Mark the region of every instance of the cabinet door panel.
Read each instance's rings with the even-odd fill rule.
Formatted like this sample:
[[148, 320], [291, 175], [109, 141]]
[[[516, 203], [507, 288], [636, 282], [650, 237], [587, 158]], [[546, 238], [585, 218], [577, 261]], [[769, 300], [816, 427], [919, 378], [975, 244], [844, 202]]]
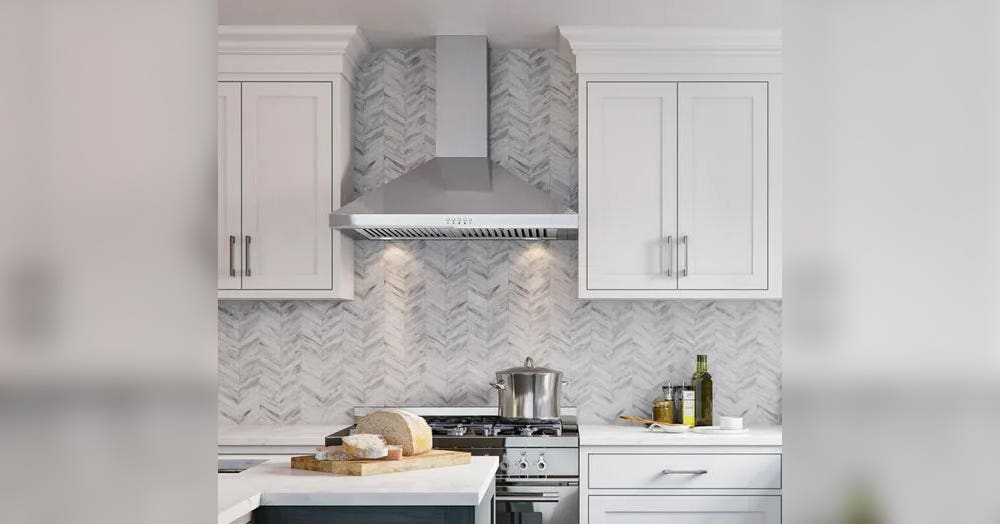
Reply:
[[240, 289], [242, 269], [241, 230], [241, 107], [239, 82], [219, 82], [218, 87], [218, 100], [217, 105], [218, 121], [218, 159], [217, 163], [218, 193], [217, 267], [218, 289]]
[[687, 241], [678, 247], [682, 271], [679, 281], [679, 289], [767, 289], [767, 214], [768, 198], [767, 83], [679, 83], [678, 88], [678, 235]]
[[614, 83], [593, 82], [588, 84], [587, 112], [586, 275], [588, 289], [676, 289], [676, 251], [666, 241], [676, 241], [676, 83]]
[[243, 211], [244, 253], [250, 252], [244, 268], [243, 289], [330, 289], [332, 285], [331, 262], [331, 231], [328, 226], [328, 216], [332, 209], [332, 141], [331, 84], [325, 83], [244, 82], [243, 87]]
[[588, 501], [591, 524], [651, 524], [655, 523], [686, 524], [780, 524], [780, 496], [682, 496], [666, 495], [664, 496], [590, 496]]

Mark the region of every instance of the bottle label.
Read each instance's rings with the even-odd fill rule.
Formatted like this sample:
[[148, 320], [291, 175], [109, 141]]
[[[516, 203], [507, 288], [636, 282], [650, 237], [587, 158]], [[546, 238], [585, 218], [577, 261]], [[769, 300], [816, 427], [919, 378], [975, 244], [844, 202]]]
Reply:
[[683, 414], [682, 421], [684, 425], [695, 426], [695, 392], [692, 390], [685, 390], [683, 393], [682, 408]]

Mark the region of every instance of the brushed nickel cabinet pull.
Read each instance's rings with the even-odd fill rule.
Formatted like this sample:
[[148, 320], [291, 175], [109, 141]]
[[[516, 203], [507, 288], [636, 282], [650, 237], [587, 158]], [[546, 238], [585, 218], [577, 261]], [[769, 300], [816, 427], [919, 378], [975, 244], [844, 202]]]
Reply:
[[233, 235], [229, 235], [229, 277], [236, 277], [236, 272], [234, 262], [234, 254], [236, 241], [236, 237]]
[[671, 277], [673, 276], [673, 263], [674, 255], [673, 242], [673, 238], [671, 234], [666, 237], [667, 250], [667, 254], [668, 262], [666, 272], [666, 276]]
[[245, 276], [251, 276], [250, 257], [251, 236], [247, 235], [245, 238], [245, 258], [244, 262], [245, 270]]
[[680, 244], [684, 244], [684, 263], [683, 267], [679, 272], [681, 277], [688, 277], [689, 251], [688, 235], [684, 235], [680, 237]]
[[678, 470], [664, 469], [662, 473], [665, 475], [677, 474], [692, 475], [703, 475], [708, 473], [708, 471], [703, 469], [695, 470]]

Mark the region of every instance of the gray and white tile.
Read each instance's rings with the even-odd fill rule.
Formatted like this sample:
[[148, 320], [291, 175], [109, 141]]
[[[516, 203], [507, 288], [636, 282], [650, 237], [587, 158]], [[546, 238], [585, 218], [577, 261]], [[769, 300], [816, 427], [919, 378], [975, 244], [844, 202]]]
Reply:
[[[579, 406], [582, 421], [610, 421], [620, 414], [644, 415], [663, 382], [689, 380], [696, 353], [707, 353], [715, 381], [717, 413], [746, 413], [751, 423], [781, 421], [781, 306], [779, 301], [595, 301], [578, 299], [576, 242], [431, 241], [385, 242], [360, 241], [355, 243], [355, 300], [344, 302], [308, 301], [220, 302], [219, 307], [219, 421], [244, 424], [347, 423], [352, 406], [366, 404], [495, 405], [495, 394], [487, 385], [496, 370], [520, 364], [526, 355], [564, 372], [571, 382], [565, 390], [566, 404]], [[490, 148], [492, 160], [575, 209], [577, 203], [576, 164], [576, 82], [569, 63], [552, 50], [514, 49], [491, 51]], [[434, 156], [434, 51], [429, 49], [375, 51], [362, 60], [354, 96], [354, 179], [356, 193], [365, 193]]]

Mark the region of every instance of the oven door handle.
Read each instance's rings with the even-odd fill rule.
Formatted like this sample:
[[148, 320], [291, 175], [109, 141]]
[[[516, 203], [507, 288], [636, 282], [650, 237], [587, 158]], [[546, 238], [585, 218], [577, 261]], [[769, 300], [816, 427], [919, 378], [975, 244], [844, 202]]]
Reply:
[[554, 503], [559, 502], [559, 494], [555, 492], [531, 493], [504, 492], [495, 494], [496, 502], [521, 502], [542, 503], [549, 502]]
[[578, 480], [563, 478], [505, 478], [497, 480], [497, 489], [517, 489], [535, 487], [575, 487], [579, 485]]

